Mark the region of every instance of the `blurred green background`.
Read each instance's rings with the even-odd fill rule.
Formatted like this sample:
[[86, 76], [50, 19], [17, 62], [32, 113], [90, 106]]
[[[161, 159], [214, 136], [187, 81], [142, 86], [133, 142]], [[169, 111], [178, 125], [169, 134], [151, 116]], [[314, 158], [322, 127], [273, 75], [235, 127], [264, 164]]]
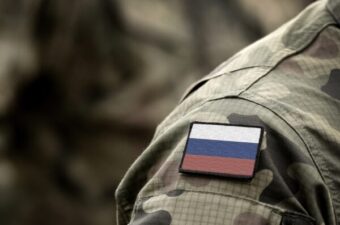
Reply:
[[81, 0], [77, 1], [57, 0], [1, 0], [0, 5], [0, 138], [0, 224], [12, 225], [61, 225], [102, 225], [115, 224], [114, 201], [114, 190], [128, 167], [147, 145], [152, 136], [154, 128], [176, 104], [187, 86], [207, 73], [238, 50], [268, 33], [301, 11], [312, 0], [237, 0], [171, 0]]

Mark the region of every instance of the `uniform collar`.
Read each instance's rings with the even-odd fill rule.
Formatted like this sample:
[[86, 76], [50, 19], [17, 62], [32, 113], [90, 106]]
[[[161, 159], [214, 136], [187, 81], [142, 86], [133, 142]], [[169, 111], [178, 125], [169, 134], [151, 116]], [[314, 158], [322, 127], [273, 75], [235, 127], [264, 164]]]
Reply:
[[339, 25], [340, 23], [340, 0], [328, 0], [327, 6], [329, 10], [333, 16], [336, 20]]

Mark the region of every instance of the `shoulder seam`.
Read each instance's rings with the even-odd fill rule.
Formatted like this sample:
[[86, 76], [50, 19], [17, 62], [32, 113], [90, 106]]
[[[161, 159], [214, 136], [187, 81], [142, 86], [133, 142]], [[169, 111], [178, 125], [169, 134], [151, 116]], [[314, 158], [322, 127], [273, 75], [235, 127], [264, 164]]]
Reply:
[[280, 60], [279, 60], [265, 73], [257, 79], [254, 81], [247, 87], [238, 94], [241, 95], [245, 92], [249, 90], [255, 84], [259, 82], [264, 78], [270, 75], [270, 74], [280, 63], [293, 56], [300, 53], [307, 48], [312, 45], [320, 33], [322, 32], [329, 27], [335, 25], [333, 24], [326, 24], [323, 28], [319, 30], [313, 38], [307, 44], [303, 45], [300, 49], [294, 50], [289, 48], [285, 48], [280, 51], [293, 51], [292, 53], [288, 54]]
[[[239, 195], [235, 195], [226, 193], [219, 193], [208, 191], [204, 191], [188, 189], [182, 189], [187, 192], [200, 193], [206, 194], [217, 195], [221, 196], [228, 197], [248, 202], [257, 204], [270, 209], [277, 214], [280, 215], [285, 212], [284, 209], [279, 208], [279, 207], [262, 202], [256, 200], [251, 198]], [[144, 196], [139, 197], [139, 201], [143, 201], [143, 199], [147, 199], [150, 198], [155, 197], [166, 194], [167, 193], [160, 193], [160, 194]]]

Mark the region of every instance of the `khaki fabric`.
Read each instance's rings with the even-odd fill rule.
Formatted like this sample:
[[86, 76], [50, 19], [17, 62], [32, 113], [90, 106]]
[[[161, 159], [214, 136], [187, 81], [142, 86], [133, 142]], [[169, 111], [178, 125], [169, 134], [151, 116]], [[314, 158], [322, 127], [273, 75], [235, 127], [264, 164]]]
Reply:
[[[210, 74], [189, 88], [181, 102], [167, 118], [158, 126], [154, 137], [149, 146], [129, 169], [116, 192], [119, 224], [167, 224], [210, 224], [214, 225], [231, 224], [239, 225], [252, 224], [336, 224], [340, 215], [340, 35], [339, 25], [334, 14], [339, 15], [339, 1], [318, 1], [307, 8], [297, 17], [271, 34], [243, 50], [217, 68]], [[250, 181], [209, 176], [197, 176], [179, 173], [178, 169], [185, 145], [190, 123], [195, 121], [263, 126], [264, 134], [258, 164], [254, 178]]]

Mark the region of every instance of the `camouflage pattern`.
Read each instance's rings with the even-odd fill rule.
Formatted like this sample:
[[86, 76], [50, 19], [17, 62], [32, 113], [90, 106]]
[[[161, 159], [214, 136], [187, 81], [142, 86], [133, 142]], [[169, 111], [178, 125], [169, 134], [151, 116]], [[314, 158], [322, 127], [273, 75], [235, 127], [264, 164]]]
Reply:
[[[254, 224], [319, 224], [336, 224], [340, 214], [340, 179], [338, 175], [340, 171], [340, 119], [340, 30], [335, 15], [340, 15], [340, 1], [318, 1], [307, 8], [300, 15], [271, 34], [243, 50], [217, 68], [212, 73], [196, 83], [189, 89], [178, 106], [158, 127], [150, 145], [131, 167], [116, 191], [119, 224], [141, 225], [146, 224], [213, 224], [231, 224], [235, 225]], [[212, 122], [263, 126], [265, 130], [257, 171], [254, 178], [247, 182], [241, 180], [194, 175], [180, 174], [178, 168], [184, 148], [189, 126], [192, 121]]]

